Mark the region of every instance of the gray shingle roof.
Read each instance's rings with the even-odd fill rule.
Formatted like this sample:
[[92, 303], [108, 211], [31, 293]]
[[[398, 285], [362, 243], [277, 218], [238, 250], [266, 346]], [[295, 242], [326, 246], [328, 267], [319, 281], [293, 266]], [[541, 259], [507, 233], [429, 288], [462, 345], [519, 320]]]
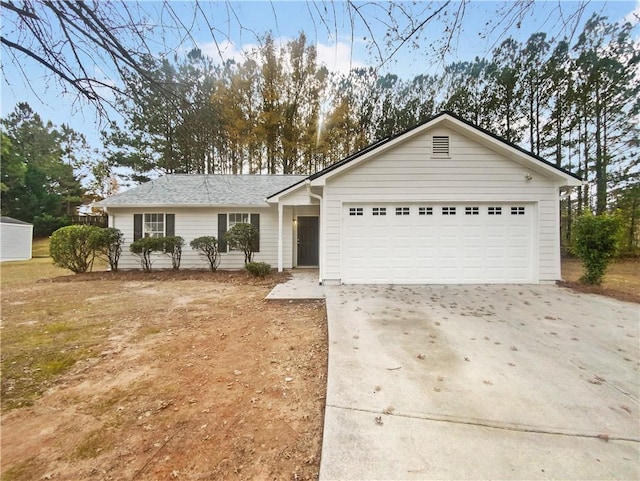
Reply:
[[267, 197], [307, 178], [307, 176], [293, 175], [211, 175], [175, 174], [161, 177], [135, 187], [94, 204], [98, 207], [171, 206], [222, 206], [233, 205], [240, 206], [267, 205], [266, 201]]
[[7, 224], [32, 225], [30, 223], [13, 218], [11, 217], [4, 216], [0, 217], [0, 223]]

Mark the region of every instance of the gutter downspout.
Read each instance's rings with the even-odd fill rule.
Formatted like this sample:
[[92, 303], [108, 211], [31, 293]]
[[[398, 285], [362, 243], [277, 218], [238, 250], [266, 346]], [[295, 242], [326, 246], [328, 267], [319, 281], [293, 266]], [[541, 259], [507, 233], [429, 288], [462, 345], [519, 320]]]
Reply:
[[283, 272], [283, 206], [279, 200], [278, 203], [278, 272]]
[[324, 277], [324, 218], [325, 218], [323, 210], [323, 196], [316, 194], [314, 194], [311, 190], [310, 180], [306, 180], [305, 185], [309, 196], [319, 201], [320, 211], [319, 236], [319, 284], [322, 285]]

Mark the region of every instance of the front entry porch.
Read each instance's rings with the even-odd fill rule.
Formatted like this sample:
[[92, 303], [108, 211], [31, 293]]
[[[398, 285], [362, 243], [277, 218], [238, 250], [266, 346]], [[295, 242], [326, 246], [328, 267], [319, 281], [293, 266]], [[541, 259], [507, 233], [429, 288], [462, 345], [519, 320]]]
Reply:
[[308, 268], [297, 268], [287, 271], [291, 276], [286, 282], [276, 285], [266, 297], [269, 300], [293, 300], [316, 299], [325, 299], [324, 286], [319, 284], [319, 273], [318, 269]]

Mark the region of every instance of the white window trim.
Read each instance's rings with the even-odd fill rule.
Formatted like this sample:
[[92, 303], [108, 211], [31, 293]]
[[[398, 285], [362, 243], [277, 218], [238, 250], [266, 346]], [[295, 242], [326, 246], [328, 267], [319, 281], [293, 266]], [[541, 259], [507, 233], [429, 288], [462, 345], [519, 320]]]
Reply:
[[[250, 224], [251, 218], [251, 213], [245, 212], [226, 212], [227, 220], [227, 233], [233, 225], [240, 224]], [[235, 221], [232, 224], [231, 218], [232, 214], [234, 216], [239, 216], [246, 217], [247, 220], [239, 222]], [[232, 248], [227, 242], [227, 253], [242, 253], [242, 251], [238, 249]]]
[[[230, 212], [228, 213], [227, 214], [227, 231], [234, 225], [244, 223], [250, 223], [251, 215], [250, 213], [240, 212]], [[246, 222], [245, 220], [239, 221], [241, 222], [235, 221], [232, 224], [231, 217], [232, 216], [242, 216], [242, 218], [246, 217]]]
[[[166, 237], [166, 213], [156, 212], [143, 213], [142, 224], [142, 237]], [[149, 230], [147, 227], [149, 225], [157, 224], [157, 221], [153, 222], [147, 222], [147, 216], [162, 216], [162, 231]], [[152, 235], [150, 234], [160, 233], [162, 235]]]

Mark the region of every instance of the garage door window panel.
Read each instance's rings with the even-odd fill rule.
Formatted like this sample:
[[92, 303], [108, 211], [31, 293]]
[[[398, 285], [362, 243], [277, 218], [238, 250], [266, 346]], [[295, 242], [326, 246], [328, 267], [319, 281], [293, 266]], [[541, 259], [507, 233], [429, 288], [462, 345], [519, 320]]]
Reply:
[[451, 216], [456, 215], [456, 207], [450, 206], [446, 206], [448, 207], [442, 207], [442, 215], [445, 216]]
[[373, 207], [372, 210], [372, 215], [375, 216], [386, 216], [386, 207]]

